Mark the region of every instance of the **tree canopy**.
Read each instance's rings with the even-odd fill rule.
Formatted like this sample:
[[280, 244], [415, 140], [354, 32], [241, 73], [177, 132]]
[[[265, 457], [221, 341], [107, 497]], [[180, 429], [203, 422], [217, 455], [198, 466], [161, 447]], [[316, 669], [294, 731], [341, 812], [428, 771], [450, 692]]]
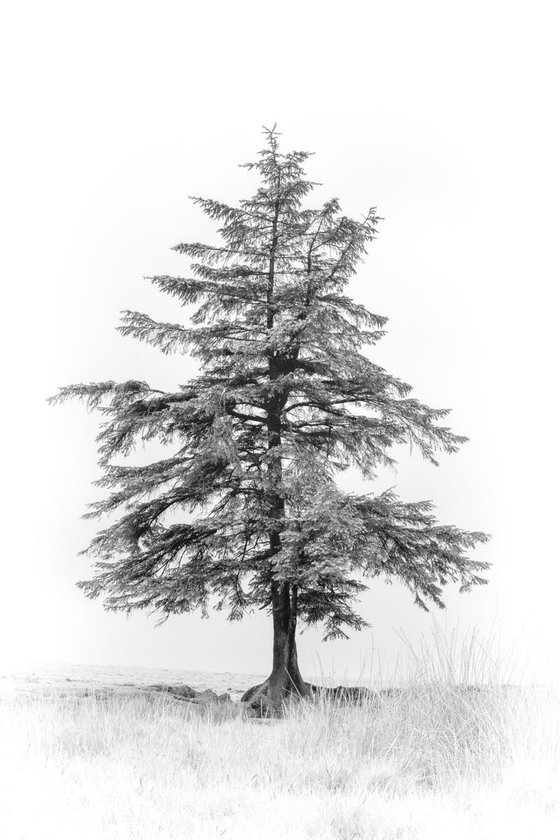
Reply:
[[[344, 493], [335, 480], [342, 469], [357, 467], [365, 479], [374, 479], [378, 468], [394, 463], [393, 447], [407, 442], [435, 465], [439, 453], [454, 453], [465, 440], [444, 425], [448, 410], [430, 408], [411, 395], [411, 388], [375, 363], [372, 349], [383, 335], [386, 319], [351, 299], [345, 290], [376, 234], [379, 219], [373, 207], [358, 221], [344, 215], [336, 197], [313, 209], [305, 202], [315, 185], [304, 173], [308, 152], [280, 152], [278, 131], [266, 129], [266, 142], [256, 161], [243, 166], [259, 178], [257, 193], [233, 206], [197, 196], [193, 201], [218, 227], [218, 244], [183, 243], [174, 247], [189, 263], [187, 276], [153, 276], [150, 281], [191, 313], [185, 323], [161, 323], [140, 312], [124, 311], [119, 331], [168, 353], [189, 353], [198, 360], [199, 374], [170, 393], [138, 380], [71, 385], [60, 389], [53, 402], [77, 397], [103, 416], [97, 442], [105, 496], [91, 506], [88, 517], [110, 516], [111, 523], [96, 535], [88, 550], [94, 561], [94, 577], [79, 584], [89, 597], [102, 596], [108, 610], [152, 609], [164, 616], [215, 606], [236, 620], [253, 608], [268, 608], [274, 616], [276, 664], [280, 634], [295, 657], [295, 623], [323, 624], [325, 638], [342, 636], [367, 624], [356, 610], [356, 598], [366, 587], [366, 578], [393, 577], [408, 585], [418, 606], [441, 605], [444, 585], [459, 582], [462, 592], [486, 581], [479, 575], [488, 564], [472, 559], [470, 551], [487, 536], [437, 523], [430, 501], [404, 502], [394, 493]], [[154, 440], [169, 446], [170, 456], [141, 467], [117, 463], [140, 443]], [[290, 673], [288, 649], [282, 669]]]

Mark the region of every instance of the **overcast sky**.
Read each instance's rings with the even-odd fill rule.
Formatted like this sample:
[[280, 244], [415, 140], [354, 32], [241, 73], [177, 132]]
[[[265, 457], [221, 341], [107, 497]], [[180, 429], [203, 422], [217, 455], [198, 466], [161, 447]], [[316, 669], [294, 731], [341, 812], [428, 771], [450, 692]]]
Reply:
[[[380, 478], [379, 491], [393, 485], [405, 500], [433, 498], [443, 522], [492, 533], [494, 539], [476, 555], [493, 563], [490, 585], [466, 596], [449, 589], [447, 611], [422, 615], [405, 589], [377, 582], [362, 603], [373, 629], [325, 646], [313, 631], [300, 639], [302, 669], [356, 673], [374, 654], [392, 662], [404, 635], [413, 642], [429, 631], [434, 618], [444, 627], [501, 634], [506, 643], [518, 636], [553, 651], [558, 639], [558, 309], [559, 156], [557, 23], [552, 2], [295, 2], [61, 2], [13, 4], [3, 23], [2, 250], [3, 306], [3, 554], [0, 654], [20, 658], [265, 672], [270, 666], [271, 628], [263, 613], [232, 625], [219, 618], [179, 617], [154, 630], [154, 617], [109, 615], [75, 589], [75, 581], [88, 576], [88, 562], [76, 556], [92, 537], [96, 524], [79, 518], [97, 491], [90, 483], [99, 476], [93, 440], [98, 420], [78, 405], [49, 409], [45, 398], [67, 383], [137, 377], [173, 389], [193, 372], [192, 361], [162, 355], [114, 332], [120, 310], [128, 307], [177, 322], [182, 311], [142, 278], [148, 274], [189, 272], [186, 261], [168, 249], [177, 242], [212, 238], [212, 226], [186, 198], [190, 193], [234, 202], [252, 192], [255, 180], [236, 164], [253, 159], [262, 142], [261, 126], [278, 122], [285, 148], [315, 151], [307, 170], [321, 184], [315, 199], [338, 196], [346, 213], [357, 216], [375, 204], [383, 218], [378, 238], [351, 289], [356, 298], [389, 319], [388, 335], [375, 350], [375, 360], [414, 386], [414, 395], [434, 406], [452, 408], [451, 425], [471, 442], [437, 469], [404, 451], [398, 473]], [[344, 486], [358, 488], [356, 476], [347, 475]]]

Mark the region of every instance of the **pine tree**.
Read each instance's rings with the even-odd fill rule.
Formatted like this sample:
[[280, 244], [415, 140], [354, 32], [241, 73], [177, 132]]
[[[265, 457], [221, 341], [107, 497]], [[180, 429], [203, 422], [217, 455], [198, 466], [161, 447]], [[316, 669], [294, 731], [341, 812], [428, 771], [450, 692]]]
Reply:
[[[214, 200], [194, 198], [195, 204], [219, 226], [220, 245], [180, 244], [173, 249], [190, 260], [190, 277], [154, 276], [151, 282], [184, 306], [196, 306], [188, 325], [156, 322], [144, 313], [124, 311], [119, 331], [168, 352], [190, 352], [199, 362], [199, 375], [173, 392], [162, 392], [139, 380], [72, 385], [60, 389], [52, 402], [78, 397], [105, 417], [97, 439], [102, 478], [96, 483], [109, 491], [85, 516], [110, 515], [112, 523], [96, 535], [87, 551], [95, 559], [93, 579], [78, 583], [88, 597], [103, 596], [108, 610], [151, 609], [164, 616], [215, 606], [237, 620], [253, 608], [268, 609], [274, 625], [272, 674], [258, 690], [259, 701], [277, 710], [286, 694], [310, 691], [298, 669], [295, 626], [322, 624], [326, 640], [367, 626], [354, 607], [368, 577], [398, 578], [408, 586], [421, 609], [430, 602], [442, 606], [442, 586], [459, 581], [462, 592], [486, 581], [478, 575], [488, 564], [470, 559], [466, 553], [487, 536], [437, 524], [430, 502], [402, 502], [391, 490], [375, 495], [343, 492], [335, 481], [338, 472], [354, 465], [369, 480], [379, 467], [393, 464], [391, 448], [408, 442], [435, 465], [437, 452], [454, 453], [465, 440], [441, 423], [449, 411], [432, 409], [410, 396], [410, 387], [384, 370], [361, 351], [381, 339], [386, 320], [350, 299], [344, 290], [376, 233], [378, 218], [373, 208], [359, 221], [343, 215], [337, 198], [314, 210], [303, 205], [315, 184], [305, 177], [306, 152], [280, 153], [277, 130], [271, 129], [257, 161], [243, 165], [260, 177], [257, 194], [233, 207]], [[115, 459], [132, 453], [137, 443], [154, 440], [172, 447], [173, 455], [145, 466], [115, 464]]]

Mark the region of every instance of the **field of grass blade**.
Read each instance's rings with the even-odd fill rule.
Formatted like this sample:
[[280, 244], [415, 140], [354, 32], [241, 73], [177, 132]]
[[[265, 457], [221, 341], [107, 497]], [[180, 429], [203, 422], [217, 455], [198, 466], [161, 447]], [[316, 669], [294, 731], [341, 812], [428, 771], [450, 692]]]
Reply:
[[423, 671], [398, 691], [379, 695], [358, 706], [323, 700], [291, 704], [282, 719], [260, 721], [246, 717], [236, 704], [199, 710], [160, 694], [108, 698], [14, 697], [0, 703], [0, 836], [5, 840], [63, 840], [69, 836], [83, 840], [169, 840], [209, 838], [248, 840], [255, 838], [320, 838], [324, 840], [370, 840], [527, 837], [557, 838], [560, 821], [560, 698], [557, 691], [541, 687], [515, 687], [480, 679], [476, 686], [458, 682], [448, 670], [424, 664]]

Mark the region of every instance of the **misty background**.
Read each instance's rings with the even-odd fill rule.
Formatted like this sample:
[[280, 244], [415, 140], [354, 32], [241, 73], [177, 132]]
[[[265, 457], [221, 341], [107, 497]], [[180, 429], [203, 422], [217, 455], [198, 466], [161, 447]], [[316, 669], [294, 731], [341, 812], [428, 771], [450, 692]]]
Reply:
[[[262, 148], [261, 126], [278, 123], [284, 149], [314, 150], [307, 174], [321, 183], [309, 200], [314, 204], [337, 195], [346, 214], [357, 217], [374, 204], [385, 221], [349, 292], [374, 312], [389, 317], [388, 334], [372, 352], [375, 361], [414, 386], [413, 395], [435, 407], [450, 407], [452, 429], [471, 438], [458, 455], [443, 457], [437, 469], [403, 448], [397, 473], [382, 473], [370, 489], [394, 487], [404, 500], [433, 499], [440, 521], [493, 534], [476, 558], [492, 562], [489, 585], [464, 596], [448, 587], [445, 611], [421, 612], [404, 586], [376, 580], [361, 605], [372, 629], [322, 646], [319, 631], [308, 631], [298, 640], [302, 673], [356, 674], [382, 660], [390, 670], [408, 640], [431, 634], [432, 622], [466, 635], [474, 626], [552, 667], [558, 660], [557, 602], [560, 579], [557, 539], [558, 413], [557, 293], [560, 166], [557, 97], [558, 61], [553, 3], [435, 2], [257, 3], [76, 3], [15, 4], [4, 15], [2, 46], [4, 133], [2, 137], [3, 410], [2, 605], [0, 612], [0, 660], [60, 661], [268, 673], [271, 656], [271, 621], [261, 612], [233, 624], [217, 613], [203, 622], [198, 614], [176, 617], [154, 630], [155, 616], [106, 614], [100, 601], [87, 601], [74, 583], [89, 576], [89, 561], [78, 555], [101, 525], [79, 518], [98, 496], [95, 436], [100, 418], [77, 403], [50, 409], [45, 401], [61, 384], [135, 377], [172, 390], [196, 370], [189, 357], [168, 356], [115, 332], [121, 308], [144, 310], [154, 318], [180, 322], [187, 313], [142, 278], [154, 274], [188, 274], [188, 260], [169, 249], [180, 241], [214, 241], [214, 227], [188, 200], [189, 193], [234, 203], [255, 191], [255, 178], [237, 167]], [[350, 471], [342, 476], [343, 487], [357, 488], [358, 477]]]

